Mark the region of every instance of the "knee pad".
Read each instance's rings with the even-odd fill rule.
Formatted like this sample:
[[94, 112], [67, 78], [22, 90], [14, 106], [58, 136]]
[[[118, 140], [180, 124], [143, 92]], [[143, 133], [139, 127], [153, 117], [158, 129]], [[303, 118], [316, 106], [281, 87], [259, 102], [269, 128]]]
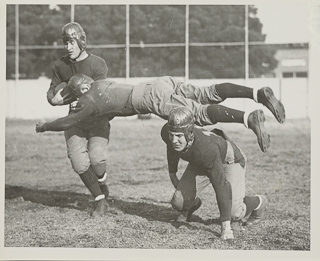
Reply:
[[72, 155], [74, 156], [69, 156], [69, 157], [72, 167], [77, 174], [81, 174], [85, 172], [90, 166], [90, 161], [88, 156], [82, 155], [78, 155], [80, 156]]
[[90, 148], [90, 150], [88, 152], [91, 164], [94, 165], [105, 164], [107, 160], [107, 153], [104, 148], [100, 147], [98, 148]]
[[173, 208], [179, 211], [182, 211], [183, 209], [184, 203], [184, 199], [182, 194], [180, 190], [176, 190], [172, 198], [171, 203]]
[[91, 165], [98, 177], [101, 177], [105, 172], [106, 174], [106, 162], [102, 163], [103, 164], [94, 165], [91, 160]]

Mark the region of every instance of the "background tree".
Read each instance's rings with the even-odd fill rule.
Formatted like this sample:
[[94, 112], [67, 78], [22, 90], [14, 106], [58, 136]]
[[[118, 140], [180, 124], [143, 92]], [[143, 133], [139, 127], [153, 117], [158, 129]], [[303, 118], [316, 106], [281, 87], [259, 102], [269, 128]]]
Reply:
[[75, 5], [75, 21], [79, 22], [83, 27], [86, 33], [87, 37], [88, 51], [105, 59], [108, 67], [108, 77], [125, 77], [126, 73], [126, 52], [125, 48], [105, 48], [101, 47], [97, 48], [90, 48], [90, 45], [119, 44], [126, 44], [126, 9], [125, 5], [95, 5], [89, 6]]
[[185, 43], [185, 6], [165, 6], [161, 5], [157, 6], [148, 6], [138, 5], [130, 8], [130, 43], [140, 44], [142, 48], [131, 48], [131, 63], [130, 65], [132, 77], [143, 76], [161, 76], [165, 75], [178, 76], [184, 76], [184, 59], [185, 59], [184, 47], [171, 47], [143, 48], [144, 44], [167, 43]]
[[[245, 6], [222, 5], [216, 6], [205, 6], [201, 5], [190, 8], [190, 42], [196, 43], [211, 42], [215, 43], [228, 42], [245, 42]], [[194, 47], [190, 48], [190, 78], [244, 78], [245, 74], [245, 50], [243, 46], [224, 46], [220, 47]], [[265, 73], [272, 71], [277, 66], [277, 62], [274, 56], [276, 50], [267, 46], [259, 47], [251, 46], [249, 50], [250, 77], [258, 77]], [[249, 10], [249, 41], [257, 41], [264, 42], [266, 35], [262, 35], [262, 25], [256, 15], [257, 9], [250, 5]]]
[[[132, 5], [130, 9], [130, 43], [139, 44], [140, 48], [134, 47], [130, 48], [130, 77], [145, 77], [167, 75], [184, 77], [185, 72], [185, 46], [145, 48], [145, 44], [169, 43], [185, 44], [185, 5]], [[62, 48], [61, 27], [70, 21], [70, 5], [19, 5], [20, 17], [20, 45], [32, 45], [55, 46], [55, 49], [20, 50], [20, 78], [37, 78], [43, 74], [50, 78], [53, 62], [65, 53]], [[106, 61], [109, 69], [108, 77], [125, 77], [126, 70], [125, 61], [126, 50], [122, 47], [110, 49], [100, 46], [106, 44], [125, 44], [126, 22], [126, 5], [75, 5], [75, 21], [82, 24], [87, 34], [88, 42], [88, 51], [103, 57]], [[238, 5], [191, 5], [190, 9], [189, 30], [190, 34], [189, 43], [199, 43], [244, 42], [245, 33], [244, 28], [244, 6]], [[244, 46], [222, 46], [206, 47], [190, 46], [190, 78], [244, 78]], [[250, 46], [250, 77], [258, 77], [271, 71], [276, 67], [277, 63], [274, 56], [276, 50], [268, 46]], [[250, 5], [249, 28], [249, 40], [264, 42], [266, 37], [262, 33], [262, 25], [256, 15], [257, 9]], [[14, 46], [15, 40], [15, 5], [7, 5], [7, 45]], [[7, 78], [14, 78], [14, 50], [7, 50]], [[92, 45], [100, 45], [97, 49]]]

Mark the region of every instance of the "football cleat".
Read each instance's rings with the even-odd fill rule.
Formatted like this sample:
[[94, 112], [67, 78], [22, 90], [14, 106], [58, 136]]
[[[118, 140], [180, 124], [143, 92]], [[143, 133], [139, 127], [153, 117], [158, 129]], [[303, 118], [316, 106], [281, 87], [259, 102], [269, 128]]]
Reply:
[[225, 240], [230, 239], [234, 239], [234, 235], [232, 229], [222, 229], [221, 235], [221, 239]]
[[258, 209], [252, 211], [252, 212], [248, 219], [244, 224], [245, 226], [249, 226], [258, 224], [260, 222], [267, 204], [267, 198], [263, 195], [258, 195], [258, 196], [260, 200], [260, 205]]
[[201, 199], [197, 197], [198, 198], [195, 198], [194, 202], [190, 209], [188, 210], [187, 214], [186, 221], [189, 222], [191, 221], [191, 217], [194, 212], [198, 209], [199, 209], [202, 204], [202, 203]]
[[269, 87], [264, 87], [260, 89], [259, 89], [257, 94], [258, 98], [258, 102], [262, 104], [268, 108], [272, 113], [280, 124], [285, 122], [285, 110], [283, 104], [275, 97], [273, 92], [271, 88]]
[[175, 221], [178, 222], [187, 222], [187, 214], [185, 213], [181, 213]]
[[109, 206], [108, 202], [104, 199], [103, 199], [96, 201], [96, 206], [94, 210], [91, 215], [93, 217], [102, 216], [109, 210]]
[[248, 121], [248, 127], [256, 134], [258, 142], [260, 149], [265, 153], [270, 146], [270, 136], [265, 130], [264, 126], [265, 116], [263, 111], [261, 110], [255, 110], [249, 114]]

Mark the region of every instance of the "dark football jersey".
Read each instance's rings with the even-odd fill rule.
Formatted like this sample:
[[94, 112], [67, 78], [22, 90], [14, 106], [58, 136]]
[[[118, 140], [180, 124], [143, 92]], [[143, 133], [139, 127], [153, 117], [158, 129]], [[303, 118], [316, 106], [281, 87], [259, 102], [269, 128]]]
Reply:
[[178, 152], [174, 150], [169, 138], [169, 132], [167, 124], [165, 124], [161, 131], [162, 138], [167, 145], [167, 157], [169, 172], [172, 173], [177, 173], [179, 160], [182, 159], [197, 167], [202, 175], [206, 175], [209, 179], [216, 193], [217, 202], [219, 207], [221, 220], [231, 220], [232, 195], [231, 186], [226, 177], [224, 167], [227, 150], [227, 141], [222, 137], [210, 131], [200, 128], [194, 127], [194, 140], [191, 146], [184, 151]]

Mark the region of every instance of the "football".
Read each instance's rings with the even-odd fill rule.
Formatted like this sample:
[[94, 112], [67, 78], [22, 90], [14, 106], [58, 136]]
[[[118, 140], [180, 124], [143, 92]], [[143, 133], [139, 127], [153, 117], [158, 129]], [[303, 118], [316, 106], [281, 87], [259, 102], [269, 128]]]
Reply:
[[61, 93], [62, 98], [63, 97], [68, 93], [69, 93], [69, 89], [67, 83], [65, 82], [63, 82], [61, 83], [55, 87], [54, 91], [54, 95], [56, 95], [57, 94], [59, 90], [63, 89]]

